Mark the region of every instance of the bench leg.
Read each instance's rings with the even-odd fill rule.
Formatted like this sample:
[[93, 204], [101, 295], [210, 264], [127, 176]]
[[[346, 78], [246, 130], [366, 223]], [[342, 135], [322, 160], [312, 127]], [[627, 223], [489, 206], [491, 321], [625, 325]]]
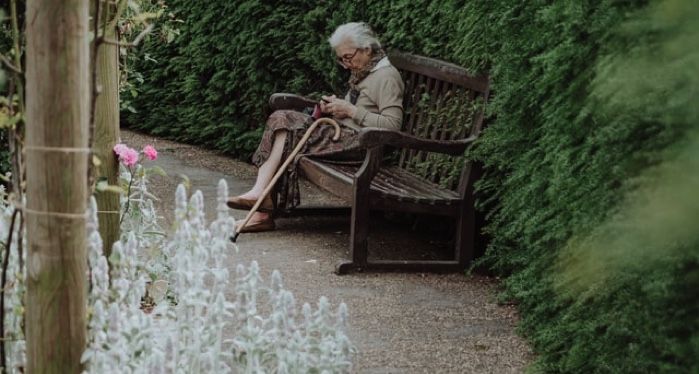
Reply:
[[456, 234], [454, 245], [454, 259], [460, 264], [462, 268], [465, 268], [474, 257], [475, 235], [475, 213], [472, 208], [463, 212], [457, 221]]
[[469, 177], [465, 182], [459, 186], [459, 192], [463, 199], [461, 203], [460, 214], [457, 222], [454, 253], [455, 257], [454, 259], [465, 268], [475, 257], [476, 236], [477, 237], [479, 228], [476, 221], [477, 217], [475, 206], [474, 181], [478, 179], [482, 174], [482, 165], [479, 163], [472, 163], [471, 167], [468, 173]]
[[352, 271], [359, 270], [367, 265], [368, 253], [368, 240], [369, 204], [368, 193], [361, 197], [355, 196], [351, 219], [350, 241], [349, 248], [351, 261], [340, 263], [336, 269], [336, 274], [346, 274]]
[[370, 198], [369, 196], [371, 181], [378, 171], [380, 166], [382, 153], [380, 148], [372, 148], [367, 151], [367, 155], [364, 162], [355, 176], [353, 192], [350, 239], [350, 252], [351, 262], [343, 262], [336, 267], [336, 274], [345, 274], [350, 271], [355, 270], [359, 270], [366, 266], [368, 259], [368, 237], [370, 205]]

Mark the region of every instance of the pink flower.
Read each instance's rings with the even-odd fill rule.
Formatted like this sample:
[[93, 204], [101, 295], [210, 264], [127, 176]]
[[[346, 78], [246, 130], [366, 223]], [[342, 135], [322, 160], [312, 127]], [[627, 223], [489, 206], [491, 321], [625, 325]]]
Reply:
[[125, 166], [130, 167], [136, 164], [138, 161], [139, 154], [136, 150], [132, 149], [125, 145], [120, 143], [114, 146], [113, 150], [118, 157], [120, 162], [122, 162]]
[[148, 159], [151, 160], [156, 160], [158, 155], [157, 151], [156, 150], [153, 146], [149, 145], [147, 145], [143, 148], [143, 152]]
[[117, 156], [121, 156], [128, 148], [125, 144], [119, 143], [114, 146], [113, 150]]
[[120, 160], [125, 166], [130, 167], [134, 165], [138, 162], [139, 154], [136, 150], [129, 148], [125, 151], [124, 156], [120, 156]]

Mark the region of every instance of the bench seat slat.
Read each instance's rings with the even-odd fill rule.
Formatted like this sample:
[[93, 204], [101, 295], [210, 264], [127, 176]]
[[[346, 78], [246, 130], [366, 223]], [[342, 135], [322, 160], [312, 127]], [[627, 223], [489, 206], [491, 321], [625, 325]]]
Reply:
[[[437, 204], [448, 204], [453, 200], [458, 200], [458, 196], [454, 191], [445, 190], [434, 184], [428, 182], [400, 168], [392, 167], [387, 167], [380, 170], [372, 182], [371, 190], [384, 192], [387, 198], [392, 198], [401, 201], [410, 201], [434, 205]], [[351, 177], [357, 171], [356, 167], [343, 165], [343, 166], [336, 167]]]
[[387, 182], [396, 181], [397, 188], [400, 188], [412, 195], [420, 196], [424, 196], [425, 200], [436, 199], [434, 198], [447, 201], [454, 199], [458, 199], [458, 194], [453, 191], [444, 189], [437, 185], [427, 181], [417, 176], [402, 169], [394, 167], [384, 168], [378, 173], [382, 180]]
[[[371, 187], [372, 194], [378, 194], [383, 198], [400, 201], [407, 201], [420, 204], [437, 205], [449, 205], [458, 204], [460, 199], [457, 193], [434, 184], [397, 167], [389, 167], [381, 169], [372, 182]], [[299, 162], [299, 166], [302, 172], [308, 176], [320, 172], [331, 177], [342, 184], [351, 186], [354, 174], [358, 170], [358, 166], [325, 163], [304, 156]], [[342, 192], [336, 190], [337, 186], [333, 183], [332, 191], [343, 193], [348, 189], [341, 188]]]

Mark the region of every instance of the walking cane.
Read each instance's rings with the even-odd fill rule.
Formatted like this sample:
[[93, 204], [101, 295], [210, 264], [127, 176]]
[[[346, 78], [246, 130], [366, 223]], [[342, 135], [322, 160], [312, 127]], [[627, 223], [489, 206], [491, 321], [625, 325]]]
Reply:
[[[320, 118], [313, 122], [283, 164], [280, 166], [268, 185], [263, 191], [261, 195], [248, 213], [240, 228], [244, 228], [272, 189], [277, 181], [309, 138], [312, 132], [318, 125], [323, 123], [331, 125], [335, 128], [335, 133], [332, 139], [334, 141], [338, 141], [341, 134], [340, 128], [336, 121], [329, 118]], [[230, 240], [235, 243], [240, 233], [237, 231]]]

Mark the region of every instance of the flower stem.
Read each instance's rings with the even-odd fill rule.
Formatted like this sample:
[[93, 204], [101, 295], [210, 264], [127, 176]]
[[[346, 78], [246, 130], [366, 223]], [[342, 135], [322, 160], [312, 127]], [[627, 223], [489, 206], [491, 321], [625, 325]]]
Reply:
[[132, 169], [133, 168], [129, 167], [130, 178], [128, 187], [127, 192], [127, 200], [126, 204], [125, 209], [120, 218], [120, 223], [119, 221], [120, 226], [129, 209], [130, 205], [130, 194], [134, 178], [134, 174]]

